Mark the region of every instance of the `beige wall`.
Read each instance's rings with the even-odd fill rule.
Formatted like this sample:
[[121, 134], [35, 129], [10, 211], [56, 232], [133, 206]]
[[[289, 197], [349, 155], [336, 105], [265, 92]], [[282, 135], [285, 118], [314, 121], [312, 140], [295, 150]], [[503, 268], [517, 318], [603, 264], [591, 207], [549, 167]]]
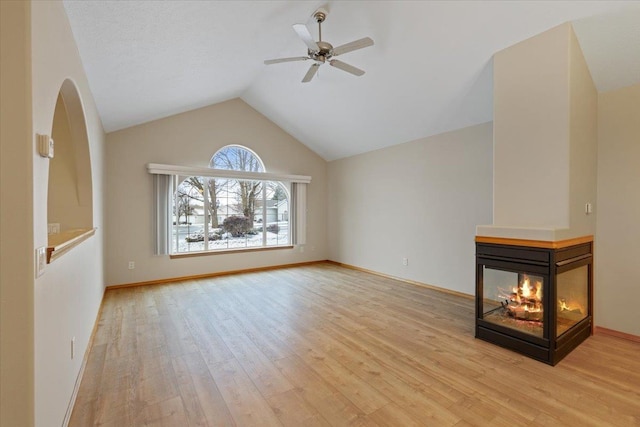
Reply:
[[[107, 139], [107, 166], [108, 172], [107, 212], [109, 235], [107, 241], [107, 284], [112, 285], [225, 271], [326, 259], [326, 162], [240, 99], [229, 101], [108, 134]], [[157, 163], [205, 167], [218, 149], [229, 144], [244, 145], [258, 154], [263, 161], [268, 172], [307, 175], [313, 177], [308, 189], [308, 226], [307, 243], [302, 253], [299, 248], [231, 254], [220, 254], [171, 260], [168, 256], [153, 256], [152, 213], [152, 177], [146, 170], [146, 163]], [[135, 261], [135, 269], [128, 270], [128, 261]]]
[[614, 91], [600, 94], [598, 100], [598, 185], [597, 222], [595, 268], [595, 321], [596, 325], [640, 336], [640, 311], [637, 306], [640, 299], [640, 262], [640, 159], [640, 84]]
[[[570, 31], [569, 38], [569, 103], [569, 140], [570, 148], [569, 179], [570, 189], [568, 202], [570, 217], [570, 228], [558, 234], [559, 239], [587, 235], [595, 234], [597, 210], [595, 208], [597, 193], [597, 152], [598, 134], [597, 130], [598, 102], [598, 96], [583, 54], [574, 32]], [[594, 213], [587, 215], [585, 211], [585, 203], [592, 203]]]
[[33, 211], [32, 200], [33, 196], [31, 111], [30, 48], [30, 3], [21, 1], [0, 1], [0, 225], [0, 425], [29, 427], [34, 425], [34, 340], [34, 326]]
[[569, 77], [569, 24], [564, 24], [494, 54], [494, 192], [493, 225], [509, 227], [527, 227], [557, 229], [569, 227]]
[[[488, 223], [491, 219], [492, 151], [492, 123], [487, 123], [426, 138], [329, 163], [329, 196], [328, 201], [330, 248], [330, 259], [387, 274], [470, 294], [475, 292], [474, 234], [476, 224]], [[410, 263], [404, 267], [401, 260], [406, 257]]]
[[[56, 103], [51, 137], [55, 140], [54, 158], [48, 161], [49, 165], [47, 204], [47, 220], [50, 224], [54, 222], [61, 223], [64, 221], [66, 212], [71, 208], [78, 204], [76, 195], [75, 186], [77, 180], [71, 135], [67, 113], [62, 96], [59, 96]], [[65, 228], [69, 228], [67, 223]]]
[[[37, 426], [61, 425], [63, 421], [96, 317], [104, 290], [103, 213], [104, 181], [104, 134], [70, 27], [61, 1], [32, 1], [31, 8], [32, 101], [33, 105], [30, 154], [33, 172], [33, 239], [30, 252], [35, 248], [47, 245], [47, 212], [49, 161], [36, 154], [33, 136], [37, 133], [51, 135], [56, 102], [63, 83], [68, 79], [74, 84], [84, 108], [84, 117], [70, 113], [70, 123], [85, 119], [89, 146], [93, 191], [83, 193], [93, 194], [93, 223], [97, 228], [97, 234], [46, 266], [44, 275], [26, 284], [34, 289], [33, 299], [35, 331], [34, 369], [35, 373], [35, 418]], [[75, 337], [76, 355], [71, 359], [71, 337]], [[33, 269], [32, 258], [29, 269]], [[71, 131], [78, 128], [72, 125]]]
[[49, 162], [47, 213], [47, 223], [59, 223], [62, 231], [80, 228], [91, 228], [93, 220], [91, 203], [81, 203], [79, 188], [79, 180], [85, 180], [85, 176], [79, 176], [79, 168], [77, 163], [87, 160], [80, 153], [76, 153], [75, 146], [87, 142], [81, 141], [75, 144], [73, 139], [66, 107], [61, 95], [56, 103], [52, 133], [55, 147], [55, 156]]

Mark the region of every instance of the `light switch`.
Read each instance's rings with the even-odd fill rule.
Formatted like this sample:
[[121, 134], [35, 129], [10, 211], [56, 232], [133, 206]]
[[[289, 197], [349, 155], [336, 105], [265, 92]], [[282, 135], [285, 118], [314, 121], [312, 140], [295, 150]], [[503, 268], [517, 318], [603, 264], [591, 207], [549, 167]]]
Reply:
[[44, 272], [45, 267], [46, 263], [46, 247], [41, 247], [36, 249], [36, 277], [41, 277]]
[[587, 214], [587, 215], [592, 213], [592, 204], [590, 203], [586, 203], [585, 206], [585, 214]]

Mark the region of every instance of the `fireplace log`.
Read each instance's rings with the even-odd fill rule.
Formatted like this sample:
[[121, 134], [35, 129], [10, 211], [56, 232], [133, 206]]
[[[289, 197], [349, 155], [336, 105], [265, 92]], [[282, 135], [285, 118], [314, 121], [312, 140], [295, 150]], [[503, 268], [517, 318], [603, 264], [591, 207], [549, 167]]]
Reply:
[[524, 306], [507, 306], [508, 314], [515, 318], [520, 320], [541, 321], [543, 316], [543, 310], [535, 311], [525, 310]]

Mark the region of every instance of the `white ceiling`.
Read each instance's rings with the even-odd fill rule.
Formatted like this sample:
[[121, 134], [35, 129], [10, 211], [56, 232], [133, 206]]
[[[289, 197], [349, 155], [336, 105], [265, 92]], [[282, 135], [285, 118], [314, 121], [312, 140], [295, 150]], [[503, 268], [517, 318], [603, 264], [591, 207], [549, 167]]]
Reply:
[[[330, 1], [88, 1], [65, 0], [64, 3], [105, 131], [113, 131], [185, 111], [239, 97], [328, 161], [492, 120], [492, 55], [497, 51], [569, 20], [573, 23], [598, 90], [608, 91], [640, 82], [640, 1]], [[375, 46], [342, 55], [340, 59], [367, 71], [363, 77], [356, 77], [325, 64], [311, 83], [300, 83], [310, 62], [295, 62], [264, 66], [263, 59], [306, 55], [306, 48], [291, 28], [292, 23], [306, 22], [315, 38], [318, 29], [311, 15], [321, 5], [330, 11], [323, 27], [323, 39], [337, 46], [369, 35], [375, 42]]]

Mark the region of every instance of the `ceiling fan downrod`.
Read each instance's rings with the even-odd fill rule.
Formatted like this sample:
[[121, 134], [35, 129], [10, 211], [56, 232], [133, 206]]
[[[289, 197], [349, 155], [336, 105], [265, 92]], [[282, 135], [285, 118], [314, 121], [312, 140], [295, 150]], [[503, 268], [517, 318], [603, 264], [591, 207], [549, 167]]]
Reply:
[[323, 23], [326, 18], [326, 13], [320, 10], [319, 10], [314, 13], [314, 17], [316, 20], [318, 24], [319, 30], [319, 41], [322, 41], [322, 36], [321, 27], [322, 21]]

